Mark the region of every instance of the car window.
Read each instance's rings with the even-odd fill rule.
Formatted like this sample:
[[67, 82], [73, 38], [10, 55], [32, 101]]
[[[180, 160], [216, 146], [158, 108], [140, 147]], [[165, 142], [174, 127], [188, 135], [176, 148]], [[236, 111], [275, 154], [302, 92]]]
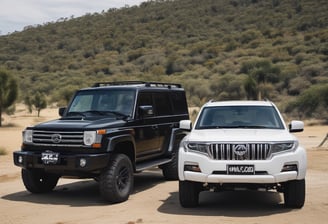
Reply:
[[196, 129], [217, 128], [263, 128], [280, 129], [284, 129], [283, 124], [277, 112], [274, 107], [268, 106], [220, 106], [218, 107], [207, 107], [203, 109], [196, 125]]
[[185, 95], [184, 92], [180, 91], [181, 92], [172, 92], [171, 95], [172, 102], [173, 106], [174, 114], [188, 114], [188, 108]]
[[72, 102], [68, 111], [69, 112], [83, 112], [90, 111], [109, 112], [107, 111], [117, 112], [126, 115], [131, 115], [133, 111], [134, 106], [135, 90], [93, 90], [91, 91], [81, 91], [77, 93]]
[[154, 94], [155, 110], [157, 115], [159, 116], [172, 115], [173, 113], [170, 101], [168, 92], [159, 92]]
[[[152, 94], [148, 92], [141, 92], [143, 93], [139, 93], [137, 105], [137, 109], [138, 108], [141, 106], [152, 106], [154, 107], [153, 103]], [[138, 109], [137, 111], [137, 115], [138, 117], [140, 112]]]

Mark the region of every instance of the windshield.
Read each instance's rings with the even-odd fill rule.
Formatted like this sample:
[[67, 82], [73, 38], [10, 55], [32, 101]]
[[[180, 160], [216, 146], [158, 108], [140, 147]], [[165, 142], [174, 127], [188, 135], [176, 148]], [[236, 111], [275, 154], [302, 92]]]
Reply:
[[196, 125], [196, 129], [201, 129], [224, 128], [254, 128], [283, 129], [284, 127], [282, 122], [277, 112], [274, 107], [270, 106], [220, 106], [216, 107], [207, 107], [203, 109]]
[[68, 110], [67, 115], [72, 115], [77, 114], [84, 115], [87, 113], [93, 113], [97, 115], [104, 115], [111, 114], [125, 116], [132, 116], [134, 106], [135, 90], [112, 90], [105, 89], [103, 90], [87, 90], [78, 92], [75, 96]]

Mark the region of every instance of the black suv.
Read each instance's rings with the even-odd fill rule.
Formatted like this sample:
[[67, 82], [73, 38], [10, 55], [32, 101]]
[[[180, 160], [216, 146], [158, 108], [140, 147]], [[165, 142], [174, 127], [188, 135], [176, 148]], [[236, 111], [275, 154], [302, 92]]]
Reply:
[[76, 92], [68, 107], [59, 109], [60, 119], [39, 124], [33, 127], [27, 127], [23, 132], [23, 142], [21, 150], [14, 152], [14, 161], [15, 165], [22, 167], [22, 179], [27, 190], [33, 193], [40, 193], [52, 191], [60, 177], [67, 176], [81, 178], [93, 178], [99, 182], [99, 187], [102, 197], [113, 204], [127, 200], [133, 188], [133, 173], [141, 171], [151, 167], [158, 166], [162, 169], [164, 177], [169, 180], [178, 179], [177, 162], [177, 152], [180, 142], [184, 135], [179, 128], [179, 121], [189, 119], [187, 104], [184, 90], [179, 84], [146, 82], [135, 82], [98, 83], [90, 88], [82, 89]]

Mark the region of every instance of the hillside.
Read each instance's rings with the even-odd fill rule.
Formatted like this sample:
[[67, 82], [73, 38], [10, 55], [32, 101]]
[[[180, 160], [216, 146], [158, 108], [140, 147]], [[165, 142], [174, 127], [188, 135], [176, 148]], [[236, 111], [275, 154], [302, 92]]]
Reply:
[[[295, 108], [300, 107], [296, 101], [312, 92], [328, 90], [328, 4], [326, 0], [272, 0], [268, 1], [254, 0], [168, 0], [147, 1], [139, 6], [105, 10], [101, 13], [90, 14], [77, 18], [63, 18], [58, 21], [34, 27], [28, 27], [23, 31], [0, 37], [0, 67], [7, 69], [18, 78], [22, 97], [40, 91], [48, 96], [49, 101], [63, 103], [63, 95], [70, 95], [72, 90], [88, 86], [97, 81], [134, 80], [151, 80], [182, 83], [188, 92], [189, 105], [199, 105], [212, 98], [219, 100], [225, 99], [268, 98], [276, 102], [288, 113], [295, 113]], [[327, 113], [321, 113], [326, 104], [318, 103], [311, 113], [296, 114], [302, 116], [328, 117]], [[327, 96], [322, 101], [328, 104]]]

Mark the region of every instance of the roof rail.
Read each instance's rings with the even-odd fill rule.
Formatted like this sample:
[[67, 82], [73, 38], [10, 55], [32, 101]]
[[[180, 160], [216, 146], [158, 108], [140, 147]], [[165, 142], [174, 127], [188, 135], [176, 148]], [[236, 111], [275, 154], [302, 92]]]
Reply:
[[127, 85], [143, 85], [146, 87], [162, 87], [169, 88], [169, 89], [174, 87], [176, 88], [180, 88], [182, 87], [181, 84], [171, 83], [150, 82], [138, 81], [121, 81], [119, 82], [99, 82], [95, 83], [92, 87], [112, 86]]
[[95, 83], [92, 87], [96, 87], [109, 86], [124, 85], [130, 85], [145, 84], [145, 82], [139, 81], [121, 81], [119, 82], [99, 82]]
[[169, 83], [153, 82], [145, 82], [145, 86], [148, 87], [164, 87], [169, 88], [169, 89], [173, 87], [177, 88], [181, 88], [182, 87], [181, 84], [173, 83]]

